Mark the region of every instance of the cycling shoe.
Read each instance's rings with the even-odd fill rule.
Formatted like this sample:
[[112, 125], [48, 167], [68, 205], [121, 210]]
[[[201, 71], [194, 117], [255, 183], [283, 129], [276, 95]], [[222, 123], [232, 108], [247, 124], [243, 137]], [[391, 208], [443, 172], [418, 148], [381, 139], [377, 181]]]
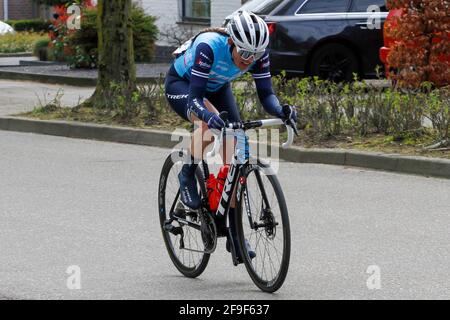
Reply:
[[184, 164], [178, 176], [180, 187], [180, 193], [182, 203], [193, 210], [199, 209], [201, 204], [201, 200], [199, 195], [195, 173], [197, 166], [193, 164]]
[[[256, 252], [252, 249], [248, 240], [246, 238], [245, 240], [245, 245], [247, 252], [247, 253], [250, 258], [250, 259], [254, 259], [256, 256]], [[241, 263], [243, 262], [243, 258], [241, 253], [239, 247], [237, 239], [233, 239], [234, 246], [236, 251], [237, 260]], [[231, 252], [231, 246], [229, 242], [229, 237], [227, 237], [226, 248], [227, 252]]]

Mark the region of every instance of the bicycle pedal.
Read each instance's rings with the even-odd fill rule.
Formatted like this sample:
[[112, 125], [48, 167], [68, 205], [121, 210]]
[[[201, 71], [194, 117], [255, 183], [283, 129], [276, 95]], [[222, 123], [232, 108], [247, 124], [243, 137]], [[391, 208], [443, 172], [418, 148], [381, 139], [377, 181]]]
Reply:
[[174, 215], [180, 218], [186, 219], [186, 213], [187, 211], [185, 206], [180, 202], [179, 202], [174, 210]]
[[171, 233], [176, 236], [179, 235], [183, 234], [183, 231], [181, 227], [177, 227], [175, 226], [170, 223], [166, 223], [164, 226], [164, 230]]

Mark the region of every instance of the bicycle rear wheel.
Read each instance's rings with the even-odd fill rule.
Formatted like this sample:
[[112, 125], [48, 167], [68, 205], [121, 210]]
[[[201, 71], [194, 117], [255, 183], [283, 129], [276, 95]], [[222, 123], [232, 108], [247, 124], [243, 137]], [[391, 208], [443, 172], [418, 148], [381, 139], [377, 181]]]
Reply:
[[[275, 292], [283, 285], [289, 268], [291, 240], [288, 212], [285, 199], [279, 182], [276, 176], [271, 174], [267, 166], [258, 161], [258, 165], [246, 165], [243, 176], [240, 180], [241, 187], [236, 218], [236, 223], [239, 243], [246, 268], [252, 280], [263, 292]], [[246, 249], [248, 244], [257, 255], [252, 259], [250, 258]]]
[[[160, 221], [162, 233], [167, 250], [171, 259], [175, 266], [184, 276], [192, 278], [198, 277], [206, 268], [211, 254], [204, 253], [204, 247], [200, 231], [180, 223], [174, 220], [171, 224], [176, 232], [168, 230], [167, 223], [170, 219], [171, 212], [173, 213], [179, 202], [179, 188], [178, 175], [183, 164], [181, 151], [177, 151], [168, 156], [164, 164], [162, 170], [159, 183], [159, 198], [158, 196]], [[201, 219], [194, 211], [186, 214], [183, 218], [189, 221], [201, 224]], [[201, 184], [203, 180], [201, 169], [197, 170], [197, 181]], [[181, 240], [187, 248], [195, 250], [200, 252], [192, 251], [180, 248]], [[205, 188], [200, 188], [202, 193]]]

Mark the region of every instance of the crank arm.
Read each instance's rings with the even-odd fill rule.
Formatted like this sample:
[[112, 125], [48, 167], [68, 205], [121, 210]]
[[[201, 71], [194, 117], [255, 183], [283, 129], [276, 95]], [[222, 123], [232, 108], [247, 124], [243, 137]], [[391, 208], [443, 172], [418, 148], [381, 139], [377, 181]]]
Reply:
[[174, 216], [173, 219], [173, 221], [177, 221], [179, 223], [193, 228], [200, 231], [201, 225], [197, 223], [181, 218], [176, 216]]
[[213, 250], [207, 250], [201, 251], [203, 250], [198, 250], [186, 248], [183, 246], [182, 248], [180, 245], [180, 249], [193, 252], [206, 254], [210, 254], [214, 253], [215, 249]]
[[271, 223], [264, 223], [260, 224], [256, 223], [253, 224], [253, 229], [258, 230], [259, 228], [274, 227], [278, 226], [280, 224], [277, 222], [273, 224]]

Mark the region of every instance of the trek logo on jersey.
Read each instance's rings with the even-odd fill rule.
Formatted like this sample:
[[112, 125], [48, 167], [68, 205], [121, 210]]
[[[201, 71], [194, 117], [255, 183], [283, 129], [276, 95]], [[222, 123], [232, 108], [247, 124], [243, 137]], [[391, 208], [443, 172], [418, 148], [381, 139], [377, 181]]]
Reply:
[[168, 99], [175, 100], [179, 100], [188, 98], [188, 94], [180, 95], [178, 95], [166, 94]]
[[193, 98], [193, 103], [196, 108], [198, 109], [196, 110], [203, 111], [205, 110], [203, 106], [198, 102], [197, 98], [195, 98], [194, 100]]
[[211, 61], [212, 61], [210, 57], [209, 57], [205, 54], [202, 52], [200, 52], [200, 56], [201, 56], [207, 60], [211, 63]]

